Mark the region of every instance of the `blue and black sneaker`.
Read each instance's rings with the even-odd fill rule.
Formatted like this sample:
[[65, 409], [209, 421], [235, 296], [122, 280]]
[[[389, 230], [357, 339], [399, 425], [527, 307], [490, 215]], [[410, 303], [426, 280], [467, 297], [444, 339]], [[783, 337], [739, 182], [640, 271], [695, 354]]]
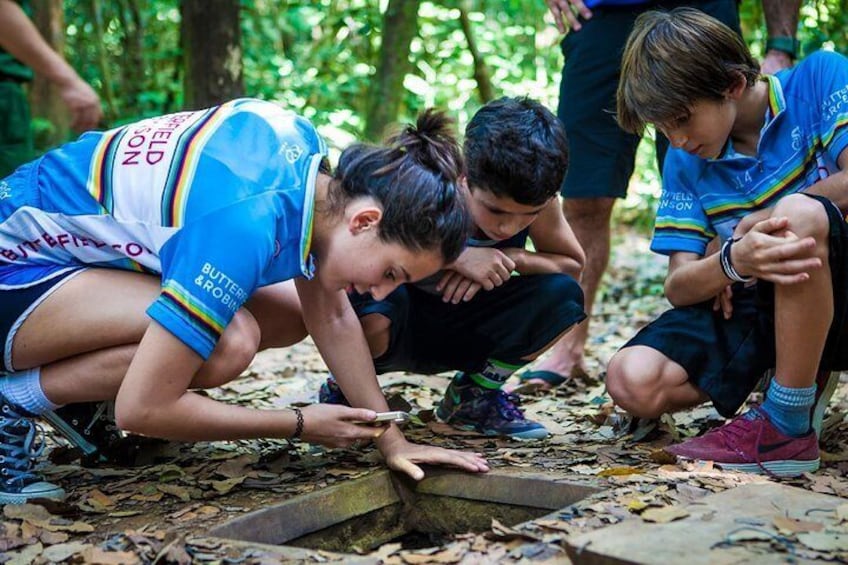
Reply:
[[439, 420], [457, 429], [473, 431], [489, 436], [504, 436], [522, 440], [542, 439], [548, 436], [548, 432], [542, 424], [525, 418], [523, 412], [518, 406], [519, 401], [517, 396], [509, 394], [500, 389], [486, 389], [471, 382], [462, 383], [463, 379], [455, 377], [451, 382], [442, 400], [436, 410], [436, 415]]
[[319, 402], [326, 404], [338, 404], [347, 406], [351, 406], [334, 378], [331, 374], [322, 385], [319, 390]]
[[33, 499], [42, 498], [61, 500], [66, 496], [62, 487], [43, 481], [34, 471], [36, 458], [40, 456], [44, 448], [42, 431], [33, 421], [33, 416], [8, 401], [0, 394], [0, 504], [23, 504]]

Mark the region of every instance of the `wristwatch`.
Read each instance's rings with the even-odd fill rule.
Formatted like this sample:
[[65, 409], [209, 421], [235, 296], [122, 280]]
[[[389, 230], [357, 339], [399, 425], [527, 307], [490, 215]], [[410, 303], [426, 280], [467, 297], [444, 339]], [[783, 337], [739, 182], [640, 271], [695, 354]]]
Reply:
[[800, 43], [796, 38], [787, 36], [768, 37], [766, 44], [766, 50], [777, 50], [785, 53], [794, 60], [798, 58], [800, 47]]

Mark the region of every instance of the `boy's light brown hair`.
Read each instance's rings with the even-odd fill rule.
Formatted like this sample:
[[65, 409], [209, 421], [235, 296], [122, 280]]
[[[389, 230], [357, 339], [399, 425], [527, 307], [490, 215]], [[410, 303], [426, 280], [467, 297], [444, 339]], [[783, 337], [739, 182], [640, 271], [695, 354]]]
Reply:
[[647, 11], [638, 17], [624, 49], [617, 95], [617, 120], [624, 130], [640, 135], [647, 124], [668, 124], [689, 116], [691, 108], [696, 101], [707, 99], [722, 101], [726, 92], [743, 79], [750, 88], [759, 77], [759, 66], [738, 34], [719, 21], [694, 8], [679, 8], [668, 11]]

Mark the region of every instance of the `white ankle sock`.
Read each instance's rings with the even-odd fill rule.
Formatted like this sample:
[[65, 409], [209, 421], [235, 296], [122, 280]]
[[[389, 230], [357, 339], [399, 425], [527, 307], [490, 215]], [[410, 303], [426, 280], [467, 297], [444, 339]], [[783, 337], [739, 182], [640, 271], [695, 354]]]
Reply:
[[50, 410], [54, 410], [60, 406], [50, 401], [45, 395], [40, 383], [40, 368], [34, 368], [28, 370], [13, 372], [0, 375], [0, 392], [8, 401], [34, 415], [40, 415]]

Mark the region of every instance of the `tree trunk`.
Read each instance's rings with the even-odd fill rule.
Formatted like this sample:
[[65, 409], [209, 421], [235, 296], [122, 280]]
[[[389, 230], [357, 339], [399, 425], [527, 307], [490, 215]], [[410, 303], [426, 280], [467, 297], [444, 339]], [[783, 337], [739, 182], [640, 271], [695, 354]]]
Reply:
[[185, 72], [184, 79], [185, 109], [199, 109], [215, 105], [244, 95], [242, 53], [240, 22], [239, 0], [184, 0], [180, 3], [182, 20], [181, 29], [181, 39]]
[[409, 56], [411, 42], [417, 31], [418, 24], [417, 20], [419, 0], [390, 0], [383, 19], [381, 48], [378, 67], [369, 92], [365, 134], [366, 139], [373, 140], [379, 139], [387, 125], [397, 120], [403, 91], [403, 80], [410, 67]]
[[113, 88], [113, 79], [109, 64], [109, 58], [106, 52], [104, 43], [105, 31], [103, 20], [102, 7], [99, 0], [90, 0], [90, 7], [93, 18], [96, 35], [95, 40], [98, 66], [101, 74], [102, 88], [102, 94], [105, 104], [105, 118], [107, 123], [111, 123], [117, 116], [120, 112], [117, 103]]
[[123, 99], [123, 113], [129, 115], [136, 115], [143, 114], [147, 108], [142, 107], [140, 95], [146, 88], [147, 80], [145, 76], [143, 55], [144, 51], [144, 25], [138, 0], [123, 0], [116, 8], [123, 33], [121, 37], [122, 47], [122, 57], [121, 90], [124, 94]]
[[495, 93], [487, 67], [484, 59], [479, 51], [468, 14], [470, 3], [469, 1], [460, 2], [459, 10], [461, 26], [474, 62], [474, 77], [478, 87], [478, 91], [481, 103], [485, 104], [494, 99]]
[[[67, 140], [70, 129], [70, 115], [60, 96], [57, 88], [41, 75], [36, 74], [29, 93], [29, 97], [33, 117], [45, 119], [52, 124], [52, 131], [38, 132], [39, 136], [35, 143], [40, 147], [54, 146]], [[41, 34], [49, 44], [59, 53], [63, 53], [65, 45], [63, 2], [59, 0], [33, 0], [32, 5], [34, 10], [33, 21]]]

